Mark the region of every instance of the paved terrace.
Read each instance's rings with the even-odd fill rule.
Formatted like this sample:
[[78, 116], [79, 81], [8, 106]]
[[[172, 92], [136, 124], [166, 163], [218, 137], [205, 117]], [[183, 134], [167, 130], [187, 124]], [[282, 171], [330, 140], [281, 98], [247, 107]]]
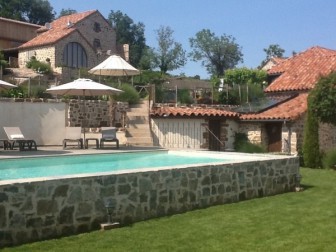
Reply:
[[135, 146], [128, 146], [120, 145], [120, 149], [116, 149], [114, 146], [109, 148], [107, 144], [106, 147], [101, 149], [97, 149], [91, 146], [87, 149], [78, 149], [77, 146], [69, 146], [65, 149], [62, 148], [62, 146], [38, 146], [36, 151], [19, 151], [17, 147], [13, 150], [6, 150], [0, 149], [0, 159], [11, 158], [29, 157], [44, 156], [67, 155], [95, 154], [112, 153], [131, 152], [140, 151], [163, 150], [165, 149], [159, 147]]

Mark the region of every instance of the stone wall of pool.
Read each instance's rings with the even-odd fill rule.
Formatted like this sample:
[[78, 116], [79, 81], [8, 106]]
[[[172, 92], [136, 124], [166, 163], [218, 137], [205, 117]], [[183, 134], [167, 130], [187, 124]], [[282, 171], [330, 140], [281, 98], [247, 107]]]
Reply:
[[293, 192], [295, 188], [296, 176], [299, 172], [299, 161], [297, 157], [279, 156], [271, 160], [247, 161], [239, 163], [222, 164], [155, 170], [150, 170], [127, 172], [121, 172], [117, 174], [101, 174], [93, 176], [72, 177], [59, 179], [44, 179], [29, 181], [12, 181], [8, 183], [0, 180], [0, 248], [34, 241], [75, 234], [100, 229], [100, 224], [107, 221], [105, 203], [110, 202], [113, 206], [112, 220], [124, 225], [147, 219], [170, 215], [220, 204], [230, 203], [259, 197], [263, 197], [288, 192]]

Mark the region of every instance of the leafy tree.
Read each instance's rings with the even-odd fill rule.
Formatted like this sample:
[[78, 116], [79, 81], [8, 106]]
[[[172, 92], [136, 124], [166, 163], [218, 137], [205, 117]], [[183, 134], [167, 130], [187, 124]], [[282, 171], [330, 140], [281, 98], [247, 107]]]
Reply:
[[254, 69], [250, 69], [245, 67], [241, 68], [230, 69], [225, 72], [224, 78], [224, 82], [230, 85], [237, 84], [256, 84], [262, 86], [267, 79], [267, 72], [263, 70]]
[[309, 102], [310, 102], [309, 106], [311, 107], [312, 111], [317, 118], [323, 123], [330, 123], [336, 126], [336, 72], [334, 72], [329, 75], [320, 79], [317, 83], [315, 87], [310, 93], [310, 98]]
[[108, 16], [108, 20], [113, 27], [114, 27], [116, 31], [117, 41], [120, 44], [129, 44], [130, 50], [130, 62], [134, 67], [139, 67], [142, 58], [145, 54], [146, 50], [146, 42], [144, 34], [145, 26], [144, 24], [140, 22], [136, 24], [133, 21], [128, 15], [124, 14], [120, 11], [111, 11]]
[[231, 36], [225, 35], [218, 37], [208, 29], [204, 29], [197, 33], [195, 37], [189, 39], [192, 50], [190, 55], [194, 61], [202, 60], [202, 65], [206, 67], [208, 72], [217, 76], [223, 76], [226, 70], [234, 68], [238, 63], [243, 62], [243, 55], [241, 51], [241, 47], [235, 42], [235, 38]]
[[77, 13], [77, 11], [73, 9], [69, 9], [71, 8], [66, 9], [62, 8], [58, 17], [59, 18], [63, 16], [69, 15]]
[[[223, 104], [238, 105], [246, 102], [247, 101], [257, 101], [265, 96], [263, 90], [265, 82], [266, 84], [267, 75], [266, 71], [255, 69], [251, 69], [244, 67], [242, 68], [229, 69], [225, 72], [224, 79], [224, 83], [223, 92], [220, 93], [218, 98], [219, 102]], [[219, 83], [219, 79], [217, 80], [213, 79], [217, 87]]]
[[155, 67], [153, 63], [154, 54], [153, 49], [147, 46], [146, 46], [143, 51], [143, 54], [138, 65], [138, 69], [139, 68], [143, 70], [150, 70], [154, 68]]
[[261, 62], [260, 67], [260, 68], [264, 66], [267, 62], [270, 59], [275, 57], [282, 58], [284, 53], [285, 53], [285, 50], [281, 48], [278, 44], [270, 44], [268, 48], [264, 48], [263, 50], [266, 54], [266, 58]]
[[181, 44], [175, 41], [172, 36], [174, 31], [168, 26], [166, 27], [162, 26], [156, 31], [157, 35], [158, 47], [157, 49], [153, 49], [154, 59], [153, 57], [154, 66], [159, 68], [163, 74], [169, 71], [177, 69], [185, 65], [187, 60], [186, 57], [186, 53], [183, 49]]
[[22, 21], [43, 25], [47, 22], [51, 22], [55, 17], [55, 13], [49, 2], [50, 1], [42, 0], [0, 0], [0, 16], [3, 17], [12, 19]]

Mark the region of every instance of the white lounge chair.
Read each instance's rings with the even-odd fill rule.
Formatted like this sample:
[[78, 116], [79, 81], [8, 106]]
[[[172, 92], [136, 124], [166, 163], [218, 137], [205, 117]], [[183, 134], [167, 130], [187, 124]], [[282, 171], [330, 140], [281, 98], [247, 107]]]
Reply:
[[37, 146], [35, 140], [25, 138], [19, 127], [3, 127], [4, 130], [8, 138], [7, 142], [6, 144], [7, 148], [13, 149], [16, 142], [17, 143], [19, 144], [19, 149], [20, 151], [27, 150], [37, 150]]
[[66, 127], [65, 130], [65, 137], [63, 140], [63, 148], [64, 150], [67, 146], [67, 142], [77, 142], [79, 148], [83, 149], [83, 139], [81, 136], [81, 127]]
[[102, 136], [100, 140], [100, 148], [103, 148], [105, 142], [116, 142], [116, 148], [119, 149], [119, 141], [116, 136], [116, 128], [114, 127], [102, 127], [101, 130]]

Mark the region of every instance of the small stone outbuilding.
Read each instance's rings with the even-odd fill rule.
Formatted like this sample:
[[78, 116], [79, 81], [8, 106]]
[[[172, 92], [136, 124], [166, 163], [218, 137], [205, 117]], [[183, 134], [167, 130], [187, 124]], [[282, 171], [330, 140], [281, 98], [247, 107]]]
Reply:
[[[235, 133], [245, 133], [252, 143], [261, 144], [270, 152], [280, 153], [297, 154], [301, 151], [303, 142], [304, 125], [307, 108], [307, 99], [309, 91], [313, 89], [321, 76], [325, 76], [336, 70], [336, 51], [316, 46], [295, 55], [287, 59], [283, 59], [277, 62], [268, 70], [269, 84], [265, 90], [266, 101], [263, 106], [254, 108], [253, 104], [249, 104], [250, 110], [238, 109], [233, 111], [227, 108], [210, 108], [210, 104], [202, 107], [154, 107], [151, 114], [154, 143], [167, 148], [176, 147], [198, 148], [214, 150], [232, 150]], [[320, 146], [322, 151], [336, 147], [336, 127], [321, 123], [319, 132]]]

